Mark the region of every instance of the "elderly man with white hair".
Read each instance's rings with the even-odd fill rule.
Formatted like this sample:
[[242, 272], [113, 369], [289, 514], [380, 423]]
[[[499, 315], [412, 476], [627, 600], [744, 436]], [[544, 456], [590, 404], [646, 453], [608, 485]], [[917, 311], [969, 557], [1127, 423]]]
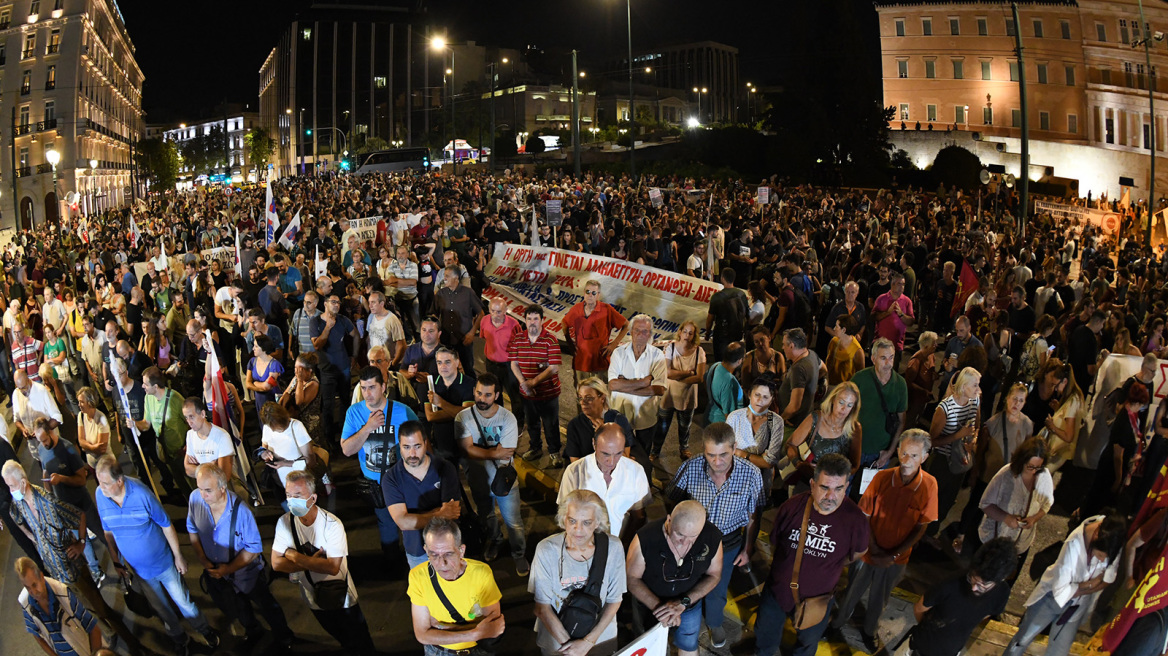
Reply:
[[634, 430], [636, 445], [646, 453], [651, 450], [658, 425], [657, 414], [665, 393], [668, 369], [664, 353], [652, 344], [653, 324], [649, 315], [637, 314], [630, 322], [631, 340], [613, 350], [608, 372], [612, 406], [628, 419]]

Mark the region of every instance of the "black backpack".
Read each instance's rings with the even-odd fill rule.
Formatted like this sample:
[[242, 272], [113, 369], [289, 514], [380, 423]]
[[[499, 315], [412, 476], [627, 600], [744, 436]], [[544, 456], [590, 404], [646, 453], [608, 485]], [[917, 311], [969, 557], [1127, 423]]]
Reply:
[[[592, 563], [590, 567], [586, 586], [570, 591], [557, 614], [564, 628], [572, 639], [584, 638], [596, 625], [605, 605], [604, 600], [600, 597], [608, 555], [609, 539], [606, 533], [598, 532], [594, 534], [595, 548]], [[563, 578], [562, 567], [563, 551], [561, 552], [560, 579]]]
[[812, 335], [812, 325], [813, 313], [810, 301], [806, 295], [797, 287], [793, 287], [793, 291], [794, 301], [788, 312], [787, 320], [784, 323], [784, 328], [802, 328], [808, 335]]

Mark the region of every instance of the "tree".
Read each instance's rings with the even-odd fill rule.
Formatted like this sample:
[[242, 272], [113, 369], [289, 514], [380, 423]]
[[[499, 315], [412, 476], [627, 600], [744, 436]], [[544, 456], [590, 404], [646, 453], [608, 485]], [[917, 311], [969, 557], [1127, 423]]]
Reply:
[[164, 140], [160, 138], [153, 138], [139, 142], [136, 153], [138, 164], [142, 173], [148, 180], [152, 191], [162, 191], [174, 189], [176, 184], [179, 167], [178, 151], [173, 142]]
[[249, 131], [244, 137], [245, 144], [250, 154], [250, 160], [257, 173], [257, 181], [261, 167], [265, 169], [276, 147], [275, 141], [263, 128], [257, 127]]
[[207, 151], [207, 143], [204, 135], [196, 135], [196, 136], [183, 142], [179, 148], [179, 151], [184, 165], [195, 175], [201, 174], [207, 170], [209, 159]]
[[645, 105], [636, 106], [635, 117], [636, 115], [636, 123], [638, 128], [651, 128], [657, 125], [657, 121], [652, 107]]
[[367, 137], [362, 143], [354, 152], [357, 154], [364, 154], [389, 149], [389, 143], [384, 139], [380, 137]]
[[983, 165], [973, 152], [956, 145], [950, 145], [939, 151], [932, 165], [932, 172], [939, 182], [951, 187], [956, 187], [964, 189], [976, 189], [980, 184], [979, 175]]

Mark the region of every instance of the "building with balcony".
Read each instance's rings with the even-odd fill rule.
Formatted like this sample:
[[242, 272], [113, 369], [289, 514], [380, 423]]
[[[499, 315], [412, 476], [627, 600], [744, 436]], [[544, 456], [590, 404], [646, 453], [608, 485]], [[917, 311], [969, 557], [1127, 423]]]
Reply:
[[[538, 130], [547, 133], [572, 130], [572, 87], [563, 85], [535, 84], [522, 84], [517, 86], [495, 89], [496, 127], [502, 133], [513, 125], [519, 128], [516, 132], [534, 132]], [[596, 124], [597, 92], [580, 90], [580, 112], [581, 134], [585, 136], [588, 128]], [[481, 96], [485, 115], [489, 115], [491, 96], [489, 91]], [[472, 142], [477, 135], [466, 135]]]
[[[19, 0], [0, 7], [0, 111], [8, 128], [0, 130], [0, 227], [31, 227], [59, 219], [67, 192], [78, 192], [77, 211], [86, 214], [125, 205], [133, 197], [132, 151], [143, 130], [141, 95], [143, 76], [116, 0]], [[55, 182], [49, 151], [59, 155]]]
[[[1046, 0], [1018, 3], [1019, 25], [1015, 25], [1009, 3], [876, 0], [880, 31], [884, 105], [893, 108], [892, 139], [895, 146], [905, 149], [918, 166], [927, 166], [942, 147], [954, 142], [975, 152], [985, 164], [1002, 164], [1010, 172], [1021, 176], [1021, 107], [1018, 77], [1024, 72], [1027, 90], [1030, 155], [1028, 174], [1032, 180], [1064, 180], [1081, 195], [1120, 194], [1120, 177], [1134, 179], [1133, 196], [1147, 198], [1154, 123], [1156, 139], [1158, 196], [1168, 195], [1168, 163], [1161, 154], [1168, 144], [1168, 85], [1160, 80], [1156, 70], [1168, 65], [1168, 41], [1153, 39], [1157, 31], [1168, 31], [1168, 4], [1148, 2], [1144, 6], [1146, 24], [1141, 30], [1137, 0]], [[1146, 70], [1144, 47], [1132, 48], [1132, 43], [1150, 34], [1152, 70]], [[1014, 31], [1020, 30], [1025, 68], [1020, 72]], [[1157, 115], [1149, 115], [1148, 86], [1153, 85]]]
[[[215, 126], [224, 131], [226, 138], [225, 148], [217, 163], [209, 173], [213, 175], [226, 176], [226, 179], [237, 182], [249, 181], [254, 183], [256, 174], [252, 169], [254, 165], [250, 158], [250, 149], [246, 148], [245, 135], [259, 125], [259, 113], [240, 107], [230, 107], [224, 116], [165, 126], [147, 126], [147, 133], [156, 132], [163, 140], [174, 142], [180, 153], [184, 143], [198, 136], [209, 136]], [[193, 182], [194, 179], [209, 171], [194, 171], [184, 165], [180, 165], [179, 181]]]

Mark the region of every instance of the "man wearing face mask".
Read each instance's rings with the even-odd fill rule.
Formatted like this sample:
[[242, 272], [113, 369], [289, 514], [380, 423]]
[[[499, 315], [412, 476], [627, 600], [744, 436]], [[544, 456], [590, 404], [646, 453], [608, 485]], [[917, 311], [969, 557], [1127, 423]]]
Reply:
[[281, 517], [277, 524], [271, 554], [274, 571], [290, 574], [290, 579], [299, 584], [305, 601], [322, 627], [341, 644], [346, 653], [370, 656], [375, 653], [367, 622], [359, 604], [357, 592], [347, 564], [348, 546], [344, 525], [336, 516], [317, 506], [316, 481], [309, 471], [295, 470], [287, 475], [285, 489], [289, 512]]
[[422, 542], [421, 531], [435, 516], [457, 521], [461, 508], [461, 485], [457, 468], [450, 462], [429, 453], [430, 442], [420, 421], [404, 422], [399, 430], [400, 460], [381, 478], [381, 486], [388, 511], [402, 533], [406, 556], [410, 569], [426, 562], [427, 558]]
[[[780, 507], [775, 517], [771, 533], [774, 558], [770, 577], [762, 592], [756, 625], [765, 629], [756, 632], [757, 653], [761, 656], [774, 656], [778, 651], [787, 617], [797, 617], [797, 601], [811, 606], [813, 598], [831, 595], [845, 566], [862, 557], [869, 548], [869, 523], [863, 512], [845, 495], [852, 464], [842, 454], [829, 454], [817, 460], [810, 491], [794, 496]], [[791, 656], [808, 656], [813, 655], [828, 624], [830, 601], [826, 613], [818, 623], [795, 631], [797, 641]], [[795, 571], [796, 560], [800, 571]]]
[[262, 628], [256, 619], [252, 604], [258, 608], [271, 629], [278, 644], [290, 647], [293, 637], [281, 608], [271, 593], [261, 554], [261, 538], [252, 510], [229, 489], [227, 474], [212, 462], [198, 465], [196, 472], [197, 489], [190, 494], [188, 504], [187, 531], [191, 546], [204, 568], [208, 593], [229, 618], [237, 618], [246, 631], [245, 646], [250, 648], [262, 635]]
[[931, 445], [929, 433], [919, 429], [910, 429], [903, 434], [898, 445], [899, 468], [878, 471], [860, 500], [860, 509], [869, 518], [869, 547], [862, 560], [851, 565], [848, 583], [839, 611], [829, 630], [836, 633], [847, 623], [864, 594], [868, 593], [862, 635], [864, 650], [873, 655], [881, 648], [876, 633], [879, 618], [891, 593], [904, 571], [914, 546], [924, 534], [929, 523], [937, 520], [937, 484], [933, 476], [921, 468]]

